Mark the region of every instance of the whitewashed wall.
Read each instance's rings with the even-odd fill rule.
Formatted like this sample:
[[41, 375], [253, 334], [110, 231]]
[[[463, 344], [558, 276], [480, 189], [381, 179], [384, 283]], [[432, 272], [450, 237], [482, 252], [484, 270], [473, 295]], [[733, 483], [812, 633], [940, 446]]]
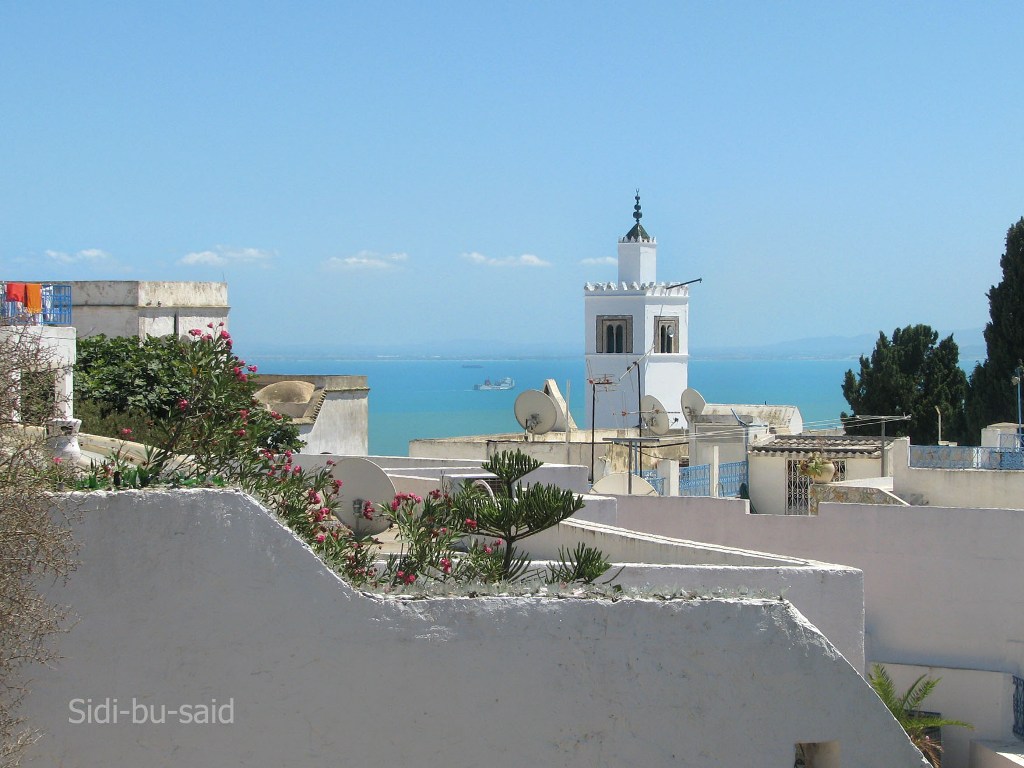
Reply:
[[207, 323], [226, 323], [229, 310], [226, 283], [206, 282], [142, 281], [72, 281], [72, 320], [80, 336], [85, 337], [104, 334], [110, 337], [131, 336], [160, 336], [174, 333], [176, 316], [179, 335], [185, 335], [193, 328], [207, 330]]
[[[1024, 670], [1024, 592], [1021, 588], [1024, 565], [1024, 510], [930, 507], [821, 503], [817, 517], [751, 515], [735, 504], [695, 505], [688, 499], [619, 499], [614, 524], [637, 531], [845, 564], [863, 570], [865, 598], [865, 653], [868, 661], [971, 670], [980, 675], [977, 685], [988, 686], [982, 679], [989, 673], [1006, 675]], [[966, 696], [942, 714], [1003, 731], [1003, 737], [1012, 737], [1006, 721], [991, 723], [991, 707], [1003, 704]], [[966, 744], [972, 735], [953, 730], [950, 739]]]
[[[615, 584], [671, 591], [685, 590], [714, 595], [718, 590], [760, 597], [784, 597], [815, 625], [858, 671], [864, 673], [864, 593], [862, 572], [853, 568], [640, 533], [572, 518], [558, 526], [524, 540], [521, 546], [535, 560], [558, 561], [561, 550], [572, 551], [580, 542], [600, 550], [609, 561], [617, 564], [607, 574], [617, 573]], [[595, 498], [587, 497], [587, 507]]]
[[[364, 596], [334, 577], [310, 551], [245, 496], [229, 492], [95, 494], [83, 500], [82, 565], [68, 586], [53, 593], [73, 606], [81, 619], [64, 641], [61, 666], [40, 671], [24, 711], [47, 731], [27, 765], [93, 766], [445, 766], [757, 766], [791, 768], [796, 742], [828, 742], [839, 750], [843, 768], [923, 765], [920, 756], [855, 671], [812, 626], [784, 602], [754, 600], [616, 601], [511, 598], [399, 601]], [[88, 697], [172, 708], [216, 700], [233, 703], [232, 724], [71, 724], [70, 700]]]
[[893, 444], [893, 490], [898, 496], [934, 506], [978, 508], [1014, 508], [1024, 506], [1024, 470], [982, 470], [968, 469], [960, 470], [912, 468], [908, 464], [908, 441], [900, 440]]
[[357, 456], [365, 456], [368, 452], [368, 393], [365, 387], [360, 390], [327, 392], [317, 417], [307, 433], [303, 434], [305, 445], [304, 450], [313, 453], [347, 454]]

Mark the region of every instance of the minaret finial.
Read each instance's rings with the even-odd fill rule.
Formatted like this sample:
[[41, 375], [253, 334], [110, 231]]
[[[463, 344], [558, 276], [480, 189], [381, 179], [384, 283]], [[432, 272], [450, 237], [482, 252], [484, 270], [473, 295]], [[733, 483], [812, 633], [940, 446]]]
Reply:
[[634, 207], [634, 212], [633, 217], [638, 225], [642, 217], [640, 201], [639, 189], [637, 189], [635, 199], [636, 203]]

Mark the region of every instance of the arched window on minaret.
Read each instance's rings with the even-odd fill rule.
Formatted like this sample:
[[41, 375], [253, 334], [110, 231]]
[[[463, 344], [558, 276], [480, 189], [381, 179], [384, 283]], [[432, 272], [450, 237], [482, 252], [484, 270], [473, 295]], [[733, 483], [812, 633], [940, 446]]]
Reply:
[[659, 353], [668, 354], [673, 354], [678, 352], [679, 321], [677, 317], [666, 317], [658, 316], [655, 321], [655, 330], [657, 341], [657, 349]]
[[597, 317], [597, 325], [598, 353], [620, 354], [632, 352], [632, 316], [608, 316], [602, 315]]

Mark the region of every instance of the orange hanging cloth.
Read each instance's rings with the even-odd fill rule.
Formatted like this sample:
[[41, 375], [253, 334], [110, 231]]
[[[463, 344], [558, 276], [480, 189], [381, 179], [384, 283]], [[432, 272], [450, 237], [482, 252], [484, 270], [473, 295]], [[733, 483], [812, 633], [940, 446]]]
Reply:
[[42, 312], [42, 288], [41, 284], [29, 283], [25, 285], [25, 308], [28, 313], [34, 314], [38, 314]]

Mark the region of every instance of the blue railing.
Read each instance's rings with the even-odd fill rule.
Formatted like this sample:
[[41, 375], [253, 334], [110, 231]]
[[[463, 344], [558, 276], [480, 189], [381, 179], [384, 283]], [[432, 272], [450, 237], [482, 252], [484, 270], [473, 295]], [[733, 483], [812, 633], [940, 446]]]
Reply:
[[34, 325], [64, 326], [72, 324], [72, 303], [71, 288], [70, 284], [46, 283], [17, 283], [0, 281], [0, 320], [7, 323]]
[[1014, 735], [1023, 740], [1024, 740], [1024, 679], [1014, 675], [1013, 680], [1014, 689], [1012, 702], [1013, 706], [1013, 717], [1014, 719], [1012, 731]]
[[740, 497], [741, 487], [748, 483], [748, 463], [743, 461], [719, 464], [719, 497]]
[[696, 465], [698, 466], [681, 467], [679, 477], [679, 496], [710, 496], [710, 465]]
[[1024, 436], [1019, 433], [999, 433], [999, 449], [1007, 451], [1019, 451], [1024, 450], [1024, 446], [1021, 445], [1024, 440]]
[[650, 483], [653, 488], [657, 491], [659, 495], [664, 495], [664, 491], [665, 479], [660, 476], [656, 470], [645, 470], [640, 473], [640, 475], [643, 479]]
[[[679, 491], [679, 496], [711, 496], [711, 465], [697, 465], [680, 468]], [[719, 464], [718, 497], [740, 497], [741, 487], [748, 483], [748, 465], [746, 461]]]
[[956, 446], [912, 446], [910, 448], [910, 466], [916, 468], [965, 469], [1016, 470], [1024, 469], [1024, 452], [1017, 450], [1008, 450], [1000, 448]]

